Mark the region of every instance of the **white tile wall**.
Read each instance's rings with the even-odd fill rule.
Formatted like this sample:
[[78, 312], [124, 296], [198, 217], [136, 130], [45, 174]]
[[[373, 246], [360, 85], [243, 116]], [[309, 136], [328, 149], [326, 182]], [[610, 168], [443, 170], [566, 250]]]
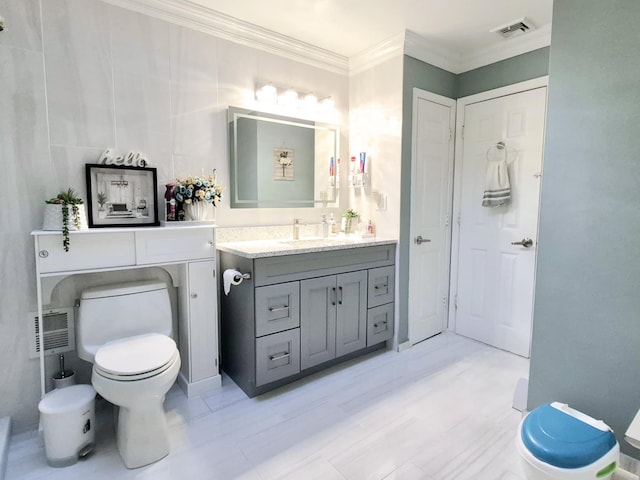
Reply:
[[[0, 173], [3, 183], [0, 193], [0, 331], [0, 385], [0, 416], [12, 416], [15, 432], [36, 424], [39, 395], [39, 362], [28, 359], [26, 314], [35, 310], [35, 269], [31, 231], [41, 227], [44, 200], [71, 186], [86, 199], [84, 165], [96, 162], [104, 148], [114, 148], [119, 155], [136, 150], [147, 154], [151, 165], [158, 169], [159, 194], [164, 193], [164, 184], [179, 175], [203, 173], [215, 168], [228, 196], [227, 136], [226, 113], [227, 106], [252, 107], [255, 84], [261, 80], [334, 96], [343, 126], [342, 153], [347, 156], [348, 78], [158, 20], [95, 0], [3, 0], [1, 13], [7, 26], [0, 36]], [[293, 217], [309, 217], [309, 209], [289, 209], [231, 210], [225, 201], [217, 209], [217, 223], [224, 225], [288, 225]], [[308, 220], [319, 221], [321, 210]]]

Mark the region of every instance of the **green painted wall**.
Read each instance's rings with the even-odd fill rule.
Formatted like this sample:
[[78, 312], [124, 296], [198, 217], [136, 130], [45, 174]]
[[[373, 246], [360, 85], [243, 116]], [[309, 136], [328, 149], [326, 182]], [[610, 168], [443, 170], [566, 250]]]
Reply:
[[458, 74], [457, 79], [456, 98], [461, 98], [470, 95], [544, 76], [548, 75], [550, 47], [546, 47], [465, 72]]
[[640, 136], [638, 132], [638, 114], [640, 106], [640, 63], [638, 59], [640, 4], [637, 0], [554, 0], [544, 172], [542, 190], [535, 307], [528, 405], [529, 409], [553, 400], [564, 402], [609, 424], [614, 430], [624, 452], [639, 458], [638, 452], [623, 441], [624, 432], [640, 406], [640, 191]]
[[408, 337], [408, 294], [409, 272], [410, 220], [410, 210], [411, 198], [409, 194], [411, 187], [411, 153], [413, 88], [416, 87], [454, 99], [457, 84], [456, 75], [408, 56], [404, 56], [403, 71], [403, 104], [401, 170], [401, 201], [400, 234], [398, 248], [399, 293], [398, 306], [399, 310], [398, 339], [400, 343], [407, 341]]
[[418, 88], [450, 98], [457, 98], [547, 75], [548, 67], [549, 48], [547, 47], [495, 63], [490, 65], [457, 75], [408, 56], [404, 56], [403, 73], [403, 105], [401, 177], [401, 203], [400, 234], [398, 250], [399, 292], [399, 307], [398, 338], [400, 343], [408, 340], [408, 293], [409, 271], [410, 217], [411, 159], [412, 115], [413, 88]]

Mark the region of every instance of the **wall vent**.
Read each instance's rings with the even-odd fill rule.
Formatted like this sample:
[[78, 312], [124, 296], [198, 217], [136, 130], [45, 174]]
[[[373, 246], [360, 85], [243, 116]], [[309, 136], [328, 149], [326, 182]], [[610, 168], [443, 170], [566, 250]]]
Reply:
[[[75, 336], [74, 309], [72, 308], [58, 308], [50, 310], [43, 310], [43, 329], [44, 355], [50, 355], [75, 350]], [[29, 354], [29, 358], [38, 358], [40, 350], [40, 341], [38, 321], [38, 316], [37, 312], [29, 313], [29, 339], [30, 343]]]
[[504, 39], [510, 39], [522, 35], [535, 29], [535, 27], [531, 21], [523, 17], [523, 18], [510, 22], [502, 26], [489, 30], [493, 33], [497, 33], [501, 35]]

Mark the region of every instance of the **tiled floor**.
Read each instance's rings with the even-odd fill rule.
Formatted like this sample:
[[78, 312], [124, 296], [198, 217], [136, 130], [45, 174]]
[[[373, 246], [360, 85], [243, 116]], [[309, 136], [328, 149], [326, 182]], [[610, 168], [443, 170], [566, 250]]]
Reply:
[[108, 420], [110, 409], [98, 403], [100, 418], [96, 451], [88, 458], [71, 467], [54, 469], [46, 465], [42, 440], [35, 431], [13, 437], [10, 449], [6, 480], [55, 479], [134, 479], [313, 480], [366, 479], [405, 480], [424, 479], [523, 480], [513, 439], [521, 414], [510, 407], [518, 378], [528, 376], [528, 360], [446, 332], [400, 353], [387, 351], [352, 361], [251, 400], [225, 376], [222, 389], [208, 397], [188, 399], [174, 386], [165, 403], [170, 430], [171, 453], [164, 459], [150, 466], [128, 471], [121, 462], [115, 447], [113, 428]]

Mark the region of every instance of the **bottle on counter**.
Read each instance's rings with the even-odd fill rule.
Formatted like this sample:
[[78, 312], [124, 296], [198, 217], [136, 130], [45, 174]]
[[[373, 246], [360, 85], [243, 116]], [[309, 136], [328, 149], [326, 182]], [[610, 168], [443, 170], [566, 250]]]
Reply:
[[333, 213], [330, 214], [329, 225], [329, 232], [330, 236], [336, 236], [338, 232], [336, 221], [335, 221]]
[[322, 228], [322, 237], [326, 239], [329, 235], [329, 224], [327, 220], [326, 214], [322, 214], [321, 226]]
[[164, 197], [165, 199], [165, 218], [167, 222], [172, 221], [178, 220], [177, 215], [177, 202], [174, 195], [174, 190], [175, 184], [171, 183], [166, 184], [166, 189]]

